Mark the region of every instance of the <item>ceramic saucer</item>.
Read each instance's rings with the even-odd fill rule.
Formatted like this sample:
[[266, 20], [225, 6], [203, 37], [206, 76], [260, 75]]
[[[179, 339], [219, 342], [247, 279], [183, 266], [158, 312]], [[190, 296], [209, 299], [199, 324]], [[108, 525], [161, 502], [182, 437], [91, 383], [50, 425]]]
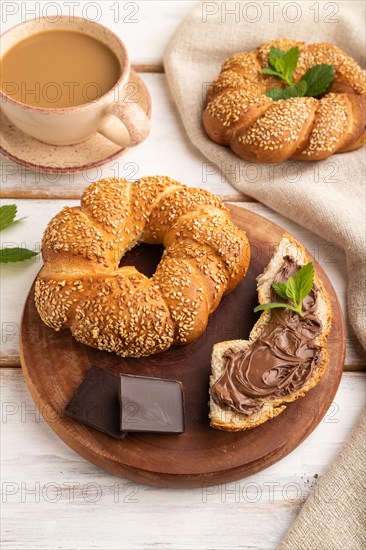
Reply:
[[[67, 146], [56, 146], [43, 143], [25, 134], [11, 123], [3, 113], [1, 113], [0, 148], [0, 153], [9, 159], [28, 168], [47, 172], [60, 173], [78, 172], [99, 166], [121, 155], [128, 148], [121, 148], [99, 134], [95, 134], [87, 140], [79, 144]], [[151, 117], [151, 98], [147, 86], [135, 71], [131, 70], [129, 81], [126, 87], [127, 96], [132, 100], [136, 100], [146, 113]]]

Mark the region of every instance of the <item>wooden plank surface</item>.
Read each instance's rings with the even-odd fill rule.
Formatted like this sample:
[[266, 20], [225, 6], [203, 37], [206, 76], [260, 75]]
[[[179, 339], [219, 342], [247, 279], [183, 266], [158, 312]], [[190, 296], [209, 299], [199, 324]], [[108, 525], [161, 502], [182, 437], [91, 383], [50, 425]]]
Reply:
[[[366, 374], [358, 372], [344, 372], [340, 388], [326, 417], [306, 441], [286, 458], [264, 471], [238, 483], [213, 487], [208, 493], [201, 490], [164, 490], [133, 484], [106, 474], [80, 457], [59, 440], [39, 414], [29, 395], [20, 368], [0, 368], [2, 404], [1, 456], [2, 464], [2, 548], [14, 550], [23, 549], [116, 548], [130, 550], [197, 550], [209, 548], [228, 550], [255, 548], [273, 550], [295, 518], [302, 504], [338, 451], [349, 433], [365, 402]], [[153, 105], [151, 137], [137, 149], [120, 158], [115, 165], [103, 167], [102, 172], [62, 177], [40, 174], [20, 168], [4, 159], [1, 166], [1, 196], [11, 198], [2, 203], [18, 203], [20, 216], [28, 217], [0, 235], [4, 243], [22, 243], [30, 248], [38, 248], [46, 222], [65, 204], [73, 205], [84, 187], [97, 177], [117, 175], [133, 179], [146, 174], [165, 173], [192, 186], [202, 186], [227, 200], [244, 201], [244, 206], [269, 218], [291, 232], [313, 252], [328, 273], [346, 313], [346, 270], [344, 254], [336, 247], [266, 208], [239, 195], [189, 143], [163, 75], [163, 52], [169, 38], [184, 16], [196, 4], [195, 0], [154, 1], [140, 0], [136, 2], [5, 2], [2, 13], [2, 32], [25, 19], [40, 15], [65, 14], [72, 8], [75, 14], [98, 20], [116, 32], [126, 42], [133, 65], [142, 75], [151, 92]], [[38, 257], [24, 264], [1, 266], [1, 345], [0, 366], [19, 366], [18, 333], [21, 310], [29, 288], [41, 264]], [[346, 371], [365, 369], [366, 361], [346, 318], [347, 333]]]
[[[345, 257], [342, 251], [332, 243], [328, 243], [309, 231], [258, 203], [236, 203], [270, 219], [291, 233], [303, 243], [315, 256], [327, 273], [337, 293], [343, 311], [346, 316], [347, 338], [347, 351], [345, 365], [345, 370], [361, 370], [365, 368], [366, 362], [364, 353], [360, 348], [347, 319], [346, 298], [346, 272]], [[24, 302], [32, 282], [41, 266], [41, 258], [38, 256], [24, 263], [3, 265], [1, 271], [1, 309], [2, 321], [1, 326], [2, 340], [1, 360], [3, 366], [10, 366], [19, 365], [18, 340], [20, 318]], [[79, 201], [69, 200], [18, 200], [6, 199], [1, 202], [6, 205], [15, 202], [18, 206], [18, 217], [26, 217], [22, 221], [5, 230], [1, 234], [3, 246], [23, 246], [39, 252], [43, 232], [48, 221], [65, 205], [75, 206]], [[271, 236], [269, 234], [268, 239], [270, 243]], [[170, 174], [175, 176], [175, 171]]]
[[362, 410], [366, 385], [366, 375], [362, 373], [345, 373], [334, 401], [324, 419], [306, 441], [285, 458], [262, 472], [238, 482], [206, 489], [182, 490], [165, 490], [129, 483], [125, 479], [113, 477], [87, 462], [65, 445], [53, 432], [39, 414], [27, 391], [21, 371], [17, 369], [1, 369], [3, 407], [2, 412], [2, 428], [3, 548], [15, 550], [70, 548], [121, 549], [129, 550], [174, 549], [206, 549], [229, 550], [255, 548], [274, 550], [311, 490], [334, 458]]

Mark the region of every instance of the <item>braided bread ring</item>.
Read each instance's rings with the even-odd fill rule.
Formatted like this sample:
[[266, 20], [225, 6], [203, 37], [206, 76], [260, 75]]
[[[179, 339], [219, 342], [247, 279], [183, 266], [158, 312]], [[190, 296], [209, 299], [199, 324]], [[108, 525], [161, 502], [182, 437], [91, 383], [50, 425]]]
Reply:
[[[298, 41], [284, 38], [266, 42], [254, 51], [234, 54], [224, 62], [220, 75], [212, 82], [207, 93], [207, 105], [203, 114], [203, 124], [208, 135], [216, 143], [230, 146], [239, 157], [251, 162], [282, 162], [290, 158], [312, 161], [324, 159], [335, 153], [357, 149], [365, 143], [366, 107], [366, 75], [352, 58], [335, 46], [324, 43], [307, 45]], [[334, 64], [336, 70], [334, 80], [327, 94], [319, 99], [308, 97], [298, 97], [275, 101], [265, 95], [267, 89], [275, 86], [283, 87], [284, 83], [275, 77], [261, 74], [262, 68], [268, 66], [268, 56], [272, 46], [286, 51], [295, 46], [299, 46], [299, 59], [293, 78], [297, 83], [309, 68], [322, 63]]]
[[[84, 344], [124, 356], [144, 356], [164, 351], [174, 344], [186, 344], [198, 338], [206, 328], [209, 314], [215, 310], [224, 294], [231, 292], [240, 282], [246, 273], [249, 262], [249, 244], [244, 232], [232, 223], [229, 211], [219, 198], [205, 190], [187, 187], [165, 176], [144, 177], [133, 183], [119, 179], [104, 179], [89, 186], [83, 193], [80, 207], [66, 207], [50, 221], [43, 236], [42, 249], [44, 265], [37, 278], [35, 290], [35, 303], [42, 320], [56, 331], [68, 327], [76, 339]], [[165, 245], [165, 251], [155, 273], [150, 279], [131, 266], [117, 268], [124, 253], [140, 242]]]

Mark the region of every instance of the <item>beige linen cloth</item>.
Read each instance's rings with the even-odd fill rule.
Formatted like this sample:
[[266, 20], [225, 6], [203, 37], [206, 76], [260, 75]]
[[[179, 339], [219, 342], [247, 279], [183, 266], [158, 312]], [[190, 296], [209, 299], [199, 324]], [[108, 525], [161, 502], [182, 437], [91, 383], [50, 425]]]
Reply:
[[[351, 323], [362, 345], [366, 350], [366, 240], [365, 189], [365, 148], [350, 153], [335, 155], [323, 161], [307, 163], [298, 161], [290, 161], [282, 165], [252, 165], [241, 160], [227, 148], [215, 144], [206, 137], [201, 121], [205, 93], [208, 85], [219, 72], [224, 59], [236, 52], [250, 50], [271, 38], [288, 37], [310, 42], [324, 41], [332, 43], [347, 51], [361, 66], [365, 66], [365, 1], [337, 2], [278, 1], [274, 2], [203, 2], [196, 5], [178, 28], [167, 46], [164, 62], [168, 81], [189, 138], [208, 160], [203, 166], [203, 172], [209, 179], [209, 173], [219, 169], [234, 187], [343, 248], [346, 254], [348, 274], [348, 311]], [[310, 548], [319, 550], [342, 549], [346, 550], [366, 548], [365, 525], [365, 417], [355, 430], [337, 459], [304, 506], [293, 526], [281, 545], [281, 550]], [[332, 495], [332, 486], [339, 489]]]

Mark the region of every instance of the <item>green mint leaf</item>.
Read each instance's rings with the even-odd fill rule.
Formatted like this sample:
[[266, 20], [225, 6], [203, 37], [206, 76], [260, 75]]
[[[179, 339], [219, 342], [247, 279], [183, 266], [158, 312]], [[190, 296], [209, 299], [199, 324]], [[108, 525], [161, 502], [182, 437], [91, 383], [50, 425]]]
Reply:
[[299, 58], [299, 48], [296, 46], [285, 52], [279, 48], [271, 48], [268, 57], [268, 66], [261, 70], [263, 74], [271, 75], [285, 81], [288, 87], [280, 92], [280, 88], [271, 88], [265, 92], [266, 96], [276, 101], [280, 99], [288, 99], [291, 97], [316, 97], [322, 94], [328, 89], [334, 78], [335, 70], [334, 65], [329, 65], [325, 63], [320, 64], [313, 67], [306, 72], [300, 81], [295, 84], [293, 77]]
[[270, 309], [279, 308], [286, 308], [296, 312], [299, 316], [303, 317], [302, 306], [302, 302], [312, 289], [314, 282], [314, 267], [311, 261], [298, 270], [295, 277], [288, 277], [286, 283], [274, 282], [272, 286], [278, 296], [291, 301], [293, 305], [289, 304], [275, 302], [266, 304], [261, 304], [254, 309], [254, 312]]
[[270, 88], [265, 91], [265, 96], [270, 97], [273, 101], [277, 101], [280, 99], [288, 99], [291, 97], [302, 97], [305, 95], [307, 84], [301, 81], [296, 84], [287, 88]]
[[286, 291], [286, 284], [284, 283], [278, 282], [274, 282], [272, 285], [273, 288], [278, 296], [282, 298], [287, 300], [288, 298]]
[[286, 73], [286, 65], [283, 59], [279, 58], [276, 58], [274, 62], [274, 67], [277, 72], [285, 77]]
[[302, 78], [307, 84], [306, 96], [311, 97], [315, 97], [325, 92], [333, 81], [335, 73], [335, 69], [334, 65], [324, 64], [319, 64], [309, 69]]
[[281, 48], [271, 47], [270, 50], [268, 60], [269, 66], [272, 66], [270, 67], [275, 68], [275, 64], [277, 59], [281, 59], [285, 54], [286, 52], [280, 49]]
[[283, 76], [280, 74], [275, 70], [269, 67], [265, 67], [267, 68], [263, 68], [261, 71], [263, 74], [275, 76], [279, 78], [280, 78]]
[[17, 210], [17, 206], [14, 204], [10, 205], [4, 205], [0, 207], [0, 231], [1, 231], [12, 224], [16, 215]]
[[314, 267], [312, 262], [310, 262], [302, 267], [297, 273], [294, 280], [295, 282], [297, 298], [297, 304], [301, 305], [304, 299], [310, 292], [313, 286], [314, 282]]
[[272, 303], [261, 304], [252, 311], [256, 312], [269, 309], [281, 308], [288, 309], [295, 312], [295, 313], [299, 314], [299, 316], [303, 317], [303, 312], [302, 314], [301, 308], [295, 307], [288, 304], [274, 302]]
[[6, 248], [0, 249], [0, 263], [20, 262], [31, 258], [37, 255], [38, 253], [28, 249], [16, 247], [17, 248]]
[[305, 81], [301, 81], [297, 83], [284, 89], [282, 94], [283, 98], [284, 99], [288, 99], [294, 97], [302, 97], [305, 95], [307, 88], [307, 84]]
[[286, 69], [285, 68], [285, 73], [288, 79], [292, 79], [292, 76], [296, 68], [299, 56], [299, 49], [296, 45], [296, 47], [292, 48], [286, 52], [284, 56], [282, 57], [282, 61], [284, 62]]
[[294, 277], [289, 276], [287, 281], [286, 284], [286, 292], [287, 298], [291, 301], [295, 308], [298, 303], [297, 300], [297, 296], [296, 285]]
[[284, 89], [277, 87], [274, 87], [270, 88], [265, 91], [265, 95], [275, 101], [282, 99], [283, 99], [283, 95]]
[[294, 86], [290, 86], [288, 87], [283, 90], [282, 99], [287, 99], [295, 97], [299, 97], [299, 93], [297, 88], [294, 84]]
[[274, 302], [272, 303], [261, 304], [254, 308], [254, 312], [256, 312], [264, 310], [278, 308], [282, 308], [293, 309], [292, 307], [287, 304]]
[[334, 78], [335, 73], [335, 69], [334, 65], [324, 64], [318, 64], [308, 70], [299, 83], [294, 83], [293, 74], [297, 66], [299, 55], [299, 49], [297, 46], [285, 52], [278, 48], [271, 47], [268, 59], [268, 67], [262, 69], [262, 74], [272, 75], [285, 81], [288, 87], [284, 89], [276, 88], [271, 88], [265, 91], [265, 95], [276, 101], [280, 99], [287, 99], [293, 97], [317, 97], [326, 91], [329, 87]]
[[307, 83], [302, 81], [286, 88], [273, 87], [266, 90], [265, 95], [269, 97], [275, 101], [282, 99], [288, 99], [294, 97], [302, 97], [306, 94]]

